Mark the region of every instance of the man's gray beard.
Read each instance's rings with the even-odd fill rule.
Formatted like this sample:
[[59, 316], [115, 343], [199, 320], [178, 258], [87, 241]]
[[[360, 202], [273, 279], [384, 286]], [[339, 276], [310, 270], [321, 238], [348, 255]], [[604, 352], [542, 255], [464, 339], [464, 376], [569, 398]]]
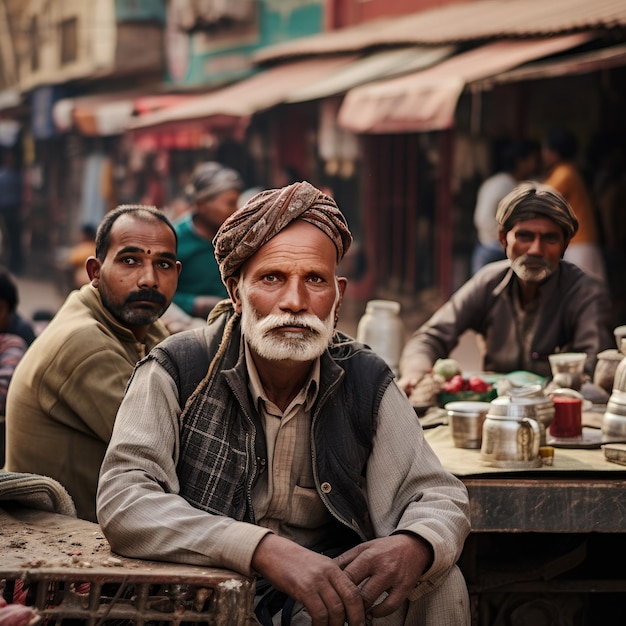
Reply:
[[554, 270], [547, 262], [543, 262], [543, 266], [536, 269], [527, 267], [526, 262], [528, 259], [528, 255], [522, 255], [514, 260], [511, 264], [512, 269], [519, 279], [525, 282], [541, 282], [548, 278], [552, 274]]
[[[242, 303], [241, 325], [243, 334], [253, 351], [261, 357], [268, 360], [277, 361], [289, 360], [306, 362], [314, 360], [322, 354], [331, 342], [334, 331], [334, 318], [336, 303], [326, 320], [320, 320], [317, 316], [309, 314], [297, 315], [288, 314], [278, 315], [271, 315], [260, 319], [248, 299], [245, 288], [240, 284], [239, 290]], [[286, 336], [285, 331], [270, 332], [274, 329], [286, 326], [295, 327], [302, 326], [302, 332], [290, 331]]]

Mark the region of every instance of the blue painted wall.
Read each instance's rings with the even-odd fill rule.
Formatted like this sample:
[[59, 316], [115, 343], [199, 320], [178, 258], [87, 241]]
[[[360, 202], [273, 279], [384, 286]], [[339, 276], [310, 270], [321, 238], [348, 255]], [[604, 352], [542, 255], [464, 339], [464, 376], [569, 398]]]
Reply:
[[237, 32], [207, 32], [187, 34], [176, 30], [168, 19], [167, 51], [168, 65], [166, 80], [170, 84], [181, 86], [219, 85], [244, 78], [255, 72], [250, 59], [253, 53], [266, 46], [321, 32], [324, 24], [324, 0], [257, 0], [255, 23]]
[[161, 23], [165, 23], [166, 9], [165, 0], [115, 0], [115, 4], [116, 18], [118, 22], [141, 21], [157, 21]]

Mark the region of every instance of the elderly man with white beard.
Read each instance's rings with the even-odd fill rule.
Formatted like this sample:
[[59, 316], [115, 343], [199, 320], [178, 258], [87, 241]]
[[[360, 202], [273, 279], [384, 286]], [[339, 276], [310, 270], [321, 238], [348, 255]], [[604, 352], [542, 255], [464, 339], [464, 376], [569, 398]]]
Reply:
[[120, 408], [99, 481], [98, 518], [112, 549], [127, 556], [228, 568], [257, 577], [257, 598], [249, 623], [335, 625], [470, 624], [467, 588], [456, 563], [469, 530], [467, 491], [461, 482], [444, 469], [427, 443], [413, 409], [382, 358], [334, 328], [347, 281], [335, 273], [352, 240], [344, 217], [333, 200], [305, 181], [255, 195], [222, 225], [214, 241], [219, 270], [230, 297], [213, 310], [206, 327], [172, 335], [137, 365]]
[[446, 358], [456, 346], [461, 335], [468, 330], [474, 330], [484, 341], [483, 370], [504, 373], [521, 370], [551, 377], [548, 355], [557, 352], [583, 352], [587, 354], [585, 372], [592, 377], [598, 353], [613, 346], [610, 299], [604, 285], [563, 259], [564, 252], [578, 228], [578, 220], [566, 200], [551, 187], [531, 182], [526, 182], [519, 185], [500, 202], [496, 214], [500, 242], [508, 259], [486, 265], [467, 282], [415, 332], [404, 347], [400, 362], [400, 387], [409, 395], [418, 391], [418, 384], [438, 358]]

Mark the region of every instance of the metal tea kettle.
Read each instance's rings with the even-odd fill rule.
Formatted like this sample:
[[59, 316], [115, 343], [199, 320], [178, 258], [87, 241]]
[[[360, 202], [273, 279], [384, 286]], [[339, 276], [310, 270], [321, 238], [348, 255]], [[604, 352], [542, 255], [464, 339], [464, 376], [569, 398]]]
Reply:
[[[542, 464], [539, 450], [541, 439], [541, 430], [538, 421], [533, 418], [536, 408], [529, 398], [525, 403], [521, 398], [516, 402], [497, 403], [498, 398], [492, 402], [484, 422], [481, 449], [481, 457], [486, 464], [496, 467], [511, 468], [527, 468], [538, 467]], [[506, 407], [506, 414], [501, 410]]]
[[540, 446], [545, 446], [547, 439], [547, 430], [553, 420], [555, 412], [554, 404], [551, 395], [545, 395], [542, 385], [528, 385], [530, 386], [513, 387], [509, 389], [505, 395], [502, 395], [491, 402], [491, 413], [501, 415], [508, 415], [508, 403], [526, 405], [527, 408], [518, 410], [526, 417], [536, 420], [538, 423], [540, 431]]

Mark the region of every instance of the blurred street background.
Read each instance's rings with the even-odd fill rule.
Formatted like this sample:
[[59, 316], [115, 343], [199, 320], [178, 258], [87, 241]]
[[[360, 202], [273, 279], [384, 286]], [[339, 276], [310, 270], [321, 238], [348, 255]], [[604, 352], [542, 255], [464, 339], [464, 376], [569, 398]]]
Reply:
[[[356, 242], [341, 268], [351, 281], [341, 317], [351, 331], [369, 299], [398, 300], [406, 329], [414, 329], [472, 275], [471, 259], [479, 238], [472, 218], [480, 184], [504, 168], [509, 143], [526, 139], [540, 144], [553, 127], [564, 127], [578, 144], [572, 159], [594, 200], [597, 235], [611, 292], [615, 325], [626, 323], [626, 220], [623, 209], [626, 193], [626, 3], [615, 0], [306, 0], [235, 0], [228, 2], [181, 0], [93, 0], [0, 0], [0, 150], [5, 168], [0, 175], [1, 261], [19, 276], [57, 283], [59, 296], [68, 292], [68, 274], [61, 268], [66, 252], [79, 242], [84, 225], [96, 226], [108, 210], [123, 202], [154, 203], [175, 220], [189, 210], [188, 187], [192, 171], [200, 163], [213, 159], [239, 171], [248, 192], [306, 179], [332, 194], [347, 217]], [[18, 195], [5, 191], [17, 175]], [[533, 176], [540, 181], [548, 172], [540, 166]]]
[[18, 310], [25, 318], [32, 319], [35, 312], [45, 310], [55, 313], [63, 302], [64, 297], [52, 280], [39, 277], [27, 277], [23, 276], [17, 278], [20, 301]]

